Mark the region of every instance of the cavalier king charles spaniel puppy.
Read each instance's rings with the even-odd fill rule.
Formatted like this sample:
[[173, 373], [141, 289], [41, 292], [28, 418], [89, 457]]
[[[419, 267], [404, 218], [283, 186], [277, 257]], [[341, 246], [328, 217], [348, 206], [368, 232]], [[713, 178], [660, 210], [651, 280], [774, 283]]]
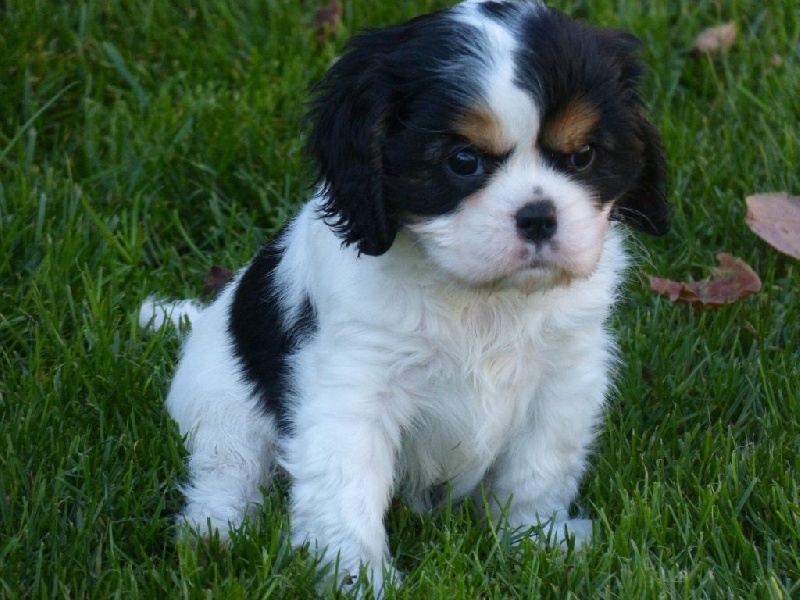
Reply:
[[364, 569], [377, 592], [392, 571], [383, 519], [394, 495], [425, 512], [450, 499], [472, 498], [505, 528], [558, 544], [573, 536], [577, 546], [590, 540], [591, 522], [570, 515], [608, 392], [615, 348], [606, 325], [626, 264], [624, 224], [656, 236], [667, 232], [666, 165], [658, 134], [647, 119], [638, 88], [643, 71], [637, 38], [619, 31], [580, 24], [535, 1], [468, 0], [453, 7], [355, 37], [313, 90], [308, 147], [318, 173], [318, 190], [297, 215], [234, 278], [207, 309], [148, 300], [141, 310], [141, 322], [155, 325], [190, 314], [192, 324], [165, 404], [185, 437], [189, 475], [181, 519], [204, 534], [215, 530], [224, 540], [281, 473], [290, 483], [292, 543], [337, 566], [340, 582]]

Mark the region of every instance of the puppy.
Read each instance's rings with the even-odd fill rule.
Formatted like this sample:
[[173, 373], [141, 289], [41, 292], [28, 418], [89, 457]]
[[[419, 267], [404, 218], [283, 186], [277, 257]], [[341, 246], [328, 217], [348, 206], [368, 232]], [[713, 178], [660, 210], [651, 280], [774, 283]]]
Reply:
[[[314, 89], [308, 146], [319, 174], [318, 190], [294, 219], [241, 270], [211, 306], [196, 314], [165, 404], [185, 437], [190, 477], [182, 519], [199, 530], [227, 536], [279, 472], [291, 481], [291, 534], [294, 545], [307, 545], [325, 561], [338, 561], [340, 577], [365, 567], [377, 592], [392, 571], [383, 519], [391, 498], [398, 494], [416, 510], [428, 511], [449, 495], [454, 500], [471, 497], [512, 530], [544, 532], [556, 544], [574, 535], [576, 545], [589, 541], [592, 523], [569, 517], [607, 394], [614, 349], [606, 322], [627, 263], [621, 222], [652, 235], [667, 232], [666, 165], [657, 132], [647, 120], [638, 89], [642, 72], [637, 39], [625, 33], [579, 24], [535, 1], [468, 1], [395, 27], [369, 31], [349, 41], [343, 54]], [[181, 317], [184, 307], [150, 302], [142, 308], [142, 321]]]

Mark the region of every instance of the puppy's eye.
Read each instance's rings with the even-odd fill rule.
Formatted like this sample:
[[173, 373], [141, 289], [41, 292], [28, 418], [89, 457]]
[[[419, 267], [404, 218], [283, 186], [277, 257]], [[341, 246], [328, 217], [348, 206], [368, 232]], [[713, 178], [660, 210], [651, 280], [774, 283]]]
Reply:
[[576, 151], [568, 156], [568, 164], [571, 170], [578, 172], [588, 169], [594, 161], [595, 157], [595, 149], [590, 145], [585, 145]]
[[467, 147], [458, 150], [449, 156], [447, 160], [447, 167], [456, 175], [462, 177], [475, 177], [484, 174], [485, 168], [485, 160], [483, 154], [475, 148]]

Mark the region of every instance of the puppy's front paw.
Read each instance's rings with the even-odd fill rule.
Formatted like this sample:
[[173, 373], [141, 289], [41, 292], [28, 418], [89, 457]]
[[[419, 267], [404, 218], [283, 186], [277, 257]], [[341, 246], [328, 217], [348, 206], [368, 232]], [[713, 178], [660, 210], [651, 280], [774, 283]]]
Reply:
[[516, 544], [524, 539], [531, 539], [540, 546], [555, 547], [566, 551], [571, 545], [576, 551], [591, 545], [593, 521], [587, 519], [564, 519], [556, 517], [546, 521], [542, 520], [538, 525], [521, 533], [515, 540]]
[[570, 543], [570, 539], [574, 539], [574, 550], [579, 550], [590, 545], [592, 540], [592, 521], [588, 519], [570, 519], [568, 520], [556, 520], [549, 524], [543, 529], [543, 533], [546, 538], [546, 543], [552, 546], [557, 546], [566, 550]]
[[220, 541], [227, 544], [230, 540], [230, 531], [240, 526], [246, 512], [239, 506], [221, 505], [214, 505], [194, 503], [188, 503], [177, 519], [177, 523], [182, 527], [178, 534], [180, 536], [188, 536], [193, 538], [208, 539], [217, 534]]

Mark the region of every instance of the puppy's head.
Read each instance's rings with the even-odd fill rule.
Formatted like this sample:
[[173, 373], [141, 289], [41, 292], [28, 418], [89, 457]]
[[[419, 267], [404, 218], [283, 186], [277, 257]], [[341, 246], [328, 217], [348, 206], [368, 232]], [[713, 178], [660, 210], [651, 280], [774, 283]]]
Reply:
[[328, 196], [323, 212], [345, 244], [354, 244], [360, 253], [377, 256], [389, 250], [399, 230], [409, 229], [435, 265], [456, 278], [478, 284], [512, 277], [577, 278], [589, 275], [597, 265], [609, 220], [621, 220], [646, 233], [663, 234], [669, 227], [665, 162], [658, 134], [646, 118], [638, 90], [642, 69], [637, 54], [639, 43], [634, 37], [617, 31], [581, 25], [538, 3], [470, 0], [450, 9], [420, 17], [400, 26], [370, 31], [350, 41], [343, 55], [316, 86], [309, 146]]

